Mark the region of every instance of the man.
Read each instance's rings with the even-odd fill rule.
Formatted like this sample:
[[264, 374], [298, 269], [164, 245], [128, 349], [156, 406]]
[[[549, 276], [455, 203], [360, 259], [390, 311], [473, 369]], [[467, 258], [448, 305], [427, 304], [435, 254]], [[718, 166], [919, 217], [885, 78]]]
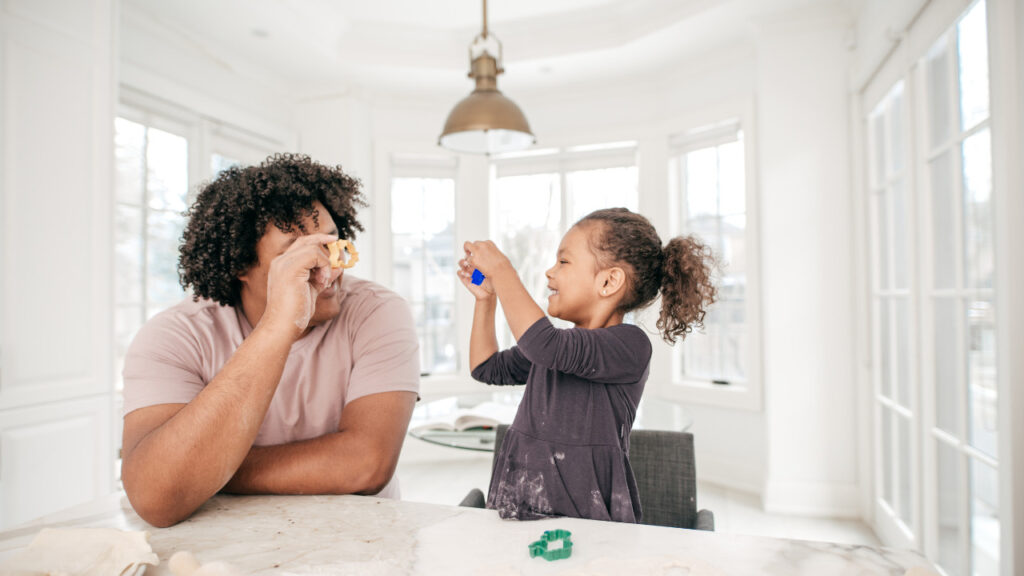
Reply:
[[375, 494], [397, 498], [397, 484], [392, 478], [419, 387], [418, 341], [409, 309], [401, 297], [379, 285], [345, 275], [331, 266], [325, 244], [364, 229], [356, 218], [356, 207], [365, 206], [357, 179], [300, 155], [276, 155], [257, 166], [229, 169], [204, 188], [191, 208], [180, 251], [179, 270], [183, 286], [196, 295], [150, 319], [135, 338], [126, 358], [122, 480], [135, 511], [153, 526], [165, 527], [184, 520], [216, 493]]

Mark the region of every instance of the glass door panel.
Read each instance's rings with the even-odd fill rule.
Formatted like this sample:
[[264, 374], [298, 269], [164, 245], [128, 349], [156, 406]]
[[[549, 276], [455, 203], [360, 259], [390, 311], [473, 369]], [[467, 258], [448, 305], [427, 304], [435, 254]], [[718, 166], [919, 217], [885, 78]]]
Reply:
[[961, 465], [962, 459], [958, 451], [944, 442], [935, 439], [936, 457], [937, 463], [935, 473], [937, 480], [937, 512], [936, 519], [938, 527], [937, 541], [939, 562], [949, 576], [959, 576], [964, 574], [963, 567], [966, 557], [963, 552], [963, 543], [966, 537], [964, 524], [961, 519], [962, 511], [964, 507], [965, 493], [962, 480], [963, 476]]

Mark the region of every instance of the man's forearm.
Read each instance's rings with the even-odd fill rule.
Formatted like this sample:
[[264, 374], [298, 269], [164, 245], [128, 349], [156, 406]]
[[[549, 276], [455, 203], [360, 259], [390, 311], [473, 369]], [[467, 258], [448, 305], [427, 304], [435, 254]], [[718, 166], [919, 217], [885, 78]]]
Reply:
[[348, 434], [338, 432], [304, 441], [280, 445], [253, 447], [229, 482], [223, 488], [224, 492], [240, 494], [338, 494], [375, 493], [385, 486], [394, 470], [379, 455], [358, 449], [356, 441]]
[[126, 445], [123, 473], [125, 488], [135, 508], [148, 521], [157, 525], [169, 525], [184, 519], [228, 482], [249, 452], [280, 379], [291, 344], [291, 337], [258, 327], [242, 344], [220, 372], [191, 402], [131, 446]]
[[232, 479], [224, 488], [225, 492], [249, 494], [371, 494], [379, 492], [388, 483], [394, 472], [417, 395], [413, 392], [391, 391], [363, 397], [354, 401], [343, 409], [338, 432], [302, 441], [279, 445], [252, 448]]

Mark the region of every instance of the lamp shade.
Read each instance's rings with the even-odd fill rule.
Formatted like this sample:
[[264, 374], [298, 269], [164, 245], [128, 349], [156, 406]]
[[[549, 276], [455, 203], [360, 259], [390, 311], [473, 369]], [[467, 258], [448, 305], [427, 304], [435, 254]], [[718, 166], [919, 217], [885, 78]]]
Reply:
[[483, 0], [483, 24], [482, 33], [476, 37], [470, 47], [470, 77], [475, 80], [476, 86], [471, 94], [457, 103], [448, 116], [438, 142], [443, 147], [460, 152], [488, 154], [521, 150], [533, 145], [536, 140], [521, 109], [497, 89], [497, 76], [503, 72], [501, 43], [487, 30], [487, 1]]
[[495, 89], [476, 89], [468, 96], [457, 103], [448, 116], [438, 143], [445, 148], [461, 152], [490, 154], [524, 149], [532, 145], [535, 141], [527, 120], [519, 107], [512, 101]]

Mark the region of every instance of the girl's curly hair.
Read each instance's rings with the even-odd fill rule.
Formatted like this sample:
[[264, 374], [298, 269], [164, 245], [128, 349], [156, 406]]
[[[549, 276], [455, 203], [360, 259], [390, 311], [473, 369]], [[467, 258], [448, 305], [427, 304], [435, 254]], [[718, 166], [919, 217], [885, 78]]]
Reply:
[[365, 230], [356, 217], [357, 208], [366, 206], [358, 179], [344, 173], [340, 166], [330, 167], [316, 162], [306, 155], [290, 154], [274, 154], [258, 165], [245, 167], [234, 166], [222, 172], [202, 190], [186, 214], [188, 218], [179, 252], [178, 272], [183, 289], [193, 288], [194, 299], [207, 298], [224, 305], [235, 306], [240, 302], [241, 281], [237, 277], [258, 263], [256, 246], [271, 223], [287, 234], [296, 229], [306, 233], [302, 220], [311, 215], [319, 226], [318, 215], [314, 211], [314, 201], [320, 201], [337, 227], [340, 238], [353, 239], [356, 232]]
[[649, 306], [661, 292], [662, 304], [657, 326], [666, 342], [673, 344], [677, 337], [683, 339], [696, 328], [702, 327], [707, 308], [716, 300], [717, 290], [712, 277], [719, 264], [710, 249], [694, 236], [672, 238], [664, 249], [654, 227], [645, 217], [623, 208], [609, 208], [595, 211], [581, 219], [575, 226], [590, 225], [596, 226], [589, 240], [601, 268], [620, 266], [626, 271], [626, 293], [618, 308], [623, 313]]

